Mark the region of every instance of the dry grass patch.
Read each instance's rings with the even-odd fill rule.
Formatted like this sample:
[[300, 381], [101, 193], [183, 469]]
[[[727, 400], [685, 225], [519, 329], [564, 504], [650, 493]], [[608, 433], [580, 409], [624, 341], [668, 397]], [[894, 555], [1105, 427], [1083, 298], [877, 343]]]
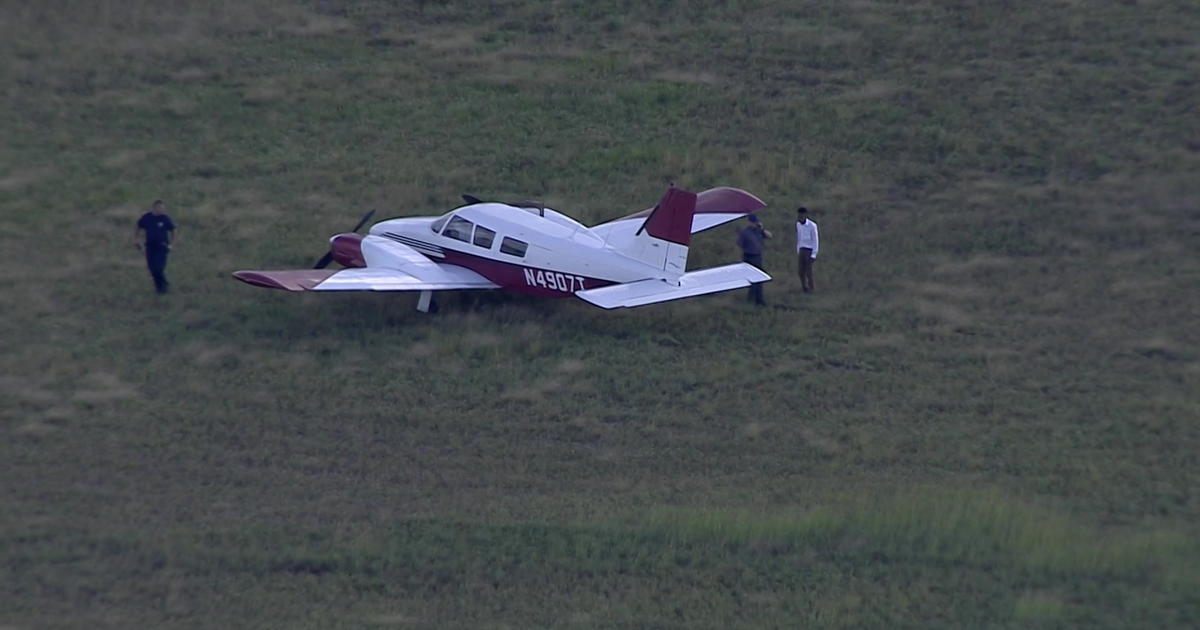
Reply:
[[147, 155], [147, 152], [143, 150], [118, 150], [105, 157], [101, 161], [101, 165], [106, 168], [115, 169], [122, 169], [135, 163], [143, 161]]
[[374, 625], [416, 625], [421, 623], [419, 618], [401, 613], [390, 613], [371, 616], [366, 619], [367, 623]]
[[587, 370], [589, 366], [587, 362], [579, 359], [566, 359], [558, 364], [556, 371], [562, 374], [569, 376], [577, 375]]
[[740, 430], [741, 434], [747, 438], [754, 439], [761, 437], [771, 429], [772, 425], [771, 423], [756, 421], [751, 421], [751, 422], [743, 424]]
[[398, 361], [403, 364], [409, 364], [408, 358], [417, 359], [422, 359], [434, 357], [438, 354], [438, 346], [434, 343], [430, 341], [418, 341], [407, 346], [405, 353], [407, 357]]
[[1013, 615], [1015, 619], [1025, 622], [1043, 622], [1052, 621], [1061, 617], [1066, 611], [1066, 605], [1060, 596], [1042, 591], [1028, 591], [1015, 601]]
[[462, 341], [464, 349], [475, 350], [488, 349], [493, 348], [502, 344], [503, 340], [499, 335], [492, 333], [474, 330], [463, 337]]
[[989, 291], [976, 285], [953, 284], [934, 282], [925, 282], [921, 283], [906, 283], [907, 290], [931, 299], [957, 299], [974, 300], [988, 297]]
[[194, 364], [199, 367], [207, 367], [218, 366], [225, 362], [230, 357], [237, 356], [241, 351], [238, 347], [231, 344], [224, 344], [214, 345], [200, 341], [189, 344], [184, 350], [184, 355], [189, 357]]
[[40, 385], [20, 377], [10, 376], [0, 376], [0, 393], [4, 393], [3, 398], [11, 401], [15, 400], [33, 404], [48, 404], [58, 400], [59, 396], [51, 390]]
[[1131, 340], [1130, 346], [1136, 352], [1143, 355], [1171, 360], [1189, 360], [1193, 358], [1196, 348], [1190, 345], [1184, 344], [1164, 335], [1156, 335], [1146, 338]]
[[242, 88], [241, 95], [242, 104], [250, 106], [260, 106], [286, 100], [290, 92], [288, 88], [275, 81], [265, 80]]
[[939, 322], [932, 330], [943, 332], [951, 332], [967, 328], [977, 323], [977, 319], [961, 308], [947, 303], [920, 298], [915, 298], [910, 301], [917, 313], [922, 316]]
[[479, 38], [490, 30], [485, 27], [467, 27], [461, 26], [438, 28], [425, 26], [417, 30], [405, 33], [417, 46], [446, 56], [450, 56], [470, 50], [480, 48]]
[[57, 429], [52, 424], [35, 419], [23, 423], [14, 430], [17, 434], [41, 437], [52, 433]]
[[213, 80], [219, 76], [217, 72], [196, 66], [186, 66], [173, 72], [169, 75], [173, 82], [180, 83], [199, 83]]
[[904, 334], [897, 332], [888, 332], [860, 337], [855, 340], [855, 345], [866, 348], [897, 348], [905, 346], [909, 343], [907, 338]]
[[805, 425], [801, 424], [797, 427], [797, 432], [804, 442], [812, 447], [819, 452], [827, 456], [836, 456], [844, 450], [843, 445], [836, 439], [827, 437]]
[[840, 94], [835, 98], [847, 100], [873, 100], [886, 99], [897, 93], [901, 90], [901, 86], [893, 80], [885, 79], [868, 81], [858, 88], [846, 91]]
[[0, 178], [0, 192], [17, 191], [40, 183], [57, 175], [59, 170], [52, 166], [37, 167], [21, 169], [4, 176]]
[[42, 412], [40, 416], [42, 420], [51, 423], [59, 423], [68, 421], [77, 417], [78, 411], [75, 407], [67, 405], [55, 405]]
[[947, 261], [937, 264], [932, 270], [934, 275], [969, 275], [984, 272], [991, 272], [1015, 266], [1015, 258], [986, 254], [971, 257], [965, 260], [953, 261]]
[[286, 34], [310, 37], [315, 36], [326, 36], [352, 30], [354, 25], [347, 19], [342, 17], [310, 13], [301, 13], [294, 16], [289, 24], [280, 27], [279, 31]]
[[692, 84], [715, 85], [722, 82], [721, 77], [714, 73], [705, 71], [675, 70], [660, 70], [651, 75], [652, 79], [673, 83]]
[[531, 381], [519, 381], [518, 385], [511, 386], [499, 397], [503, 400], [531, 403], [535, 403], [549, 399], [562, 393], [565, 386], [565, 380], [559, 376], [541, 378]]
[[140, 397], [140, 392], [130, 384], [124, 382], [117, 375], [107, 372], [93, 371], [84, 376], [78, 387], [70, 397], [72, 401], [88, 404], [102, 404]]

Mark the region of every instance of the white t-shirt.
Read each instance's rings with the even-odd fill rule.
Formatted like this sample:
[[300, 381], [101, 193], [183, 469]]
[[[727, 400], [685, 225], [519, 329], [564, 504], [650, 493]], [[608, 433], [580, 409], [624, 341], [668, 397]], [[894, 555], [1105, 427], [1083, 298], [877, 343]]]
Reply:
[[803, 223], [797, 222], [796, 226], [797, 232], [797, 255], [802, 248], [810, 248], [812, 251], [811, 257], [815, 259], [819, 249], [819, 237], [817, 225], [810, 218]]

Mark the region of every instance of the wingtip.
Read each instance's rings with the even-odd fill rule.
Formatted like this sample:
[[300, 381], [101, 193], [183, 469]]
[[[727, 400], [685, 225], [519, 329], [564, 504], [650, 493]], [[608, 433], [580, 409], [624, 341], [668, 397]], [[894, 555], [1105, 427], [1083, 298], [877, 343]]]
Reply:
[[254, 286], [291, 291], [303, 291], [310, 290], [338, 271], [332, 270], [294, 270], [272, 271], [240, 270], [232, 273], [233, 278]]
[[701, 214], [713, 212], [749, 214], [767, 207], [766, 203], [755, 195], [742, 189], [730, 187], [719, 187], [702, 191], [698, 196], [696, 213]]

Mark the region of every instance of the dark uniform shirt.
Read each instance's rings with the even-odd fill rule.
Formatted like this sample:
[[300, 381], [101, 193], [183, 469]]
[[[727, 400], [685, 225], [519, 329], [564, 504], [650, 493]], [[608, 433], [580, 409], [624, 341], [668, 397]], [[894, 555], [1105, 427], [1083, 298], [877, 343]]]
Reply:
[[169, 242], [169, 232], [176, 228], [169, 216], [165, 214], [156, 215], [148, 211], [138, 220], [137, 227], [145, 231], [146, 239], [145, 243], [147, 247], [165, 247]]
[[763, 251], [764, 239], [765, 238], [761, 228], [755, 225], [750, 225], [739, 230], [737, 238], [737, 244], [742, 250], [744, 255], [761, 255]]

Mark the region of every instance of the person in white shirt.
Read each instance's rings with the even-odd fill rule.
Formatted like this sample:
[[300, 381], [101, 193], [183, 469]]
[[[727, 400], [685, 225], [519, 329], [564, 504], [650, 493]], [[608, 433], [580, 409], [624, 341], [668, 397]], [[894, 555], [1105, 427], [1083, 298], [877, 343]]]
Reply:
[[807, 217], [808, 211], [806, 207], [800, 207], [797, 211], [797, 243], [796, 248], [798, 259], [799, 274], [802, 282], [802, 287], [805, 294], [814, 292], [813, 267], [819, 248], [819, 237], [817, 225]]

